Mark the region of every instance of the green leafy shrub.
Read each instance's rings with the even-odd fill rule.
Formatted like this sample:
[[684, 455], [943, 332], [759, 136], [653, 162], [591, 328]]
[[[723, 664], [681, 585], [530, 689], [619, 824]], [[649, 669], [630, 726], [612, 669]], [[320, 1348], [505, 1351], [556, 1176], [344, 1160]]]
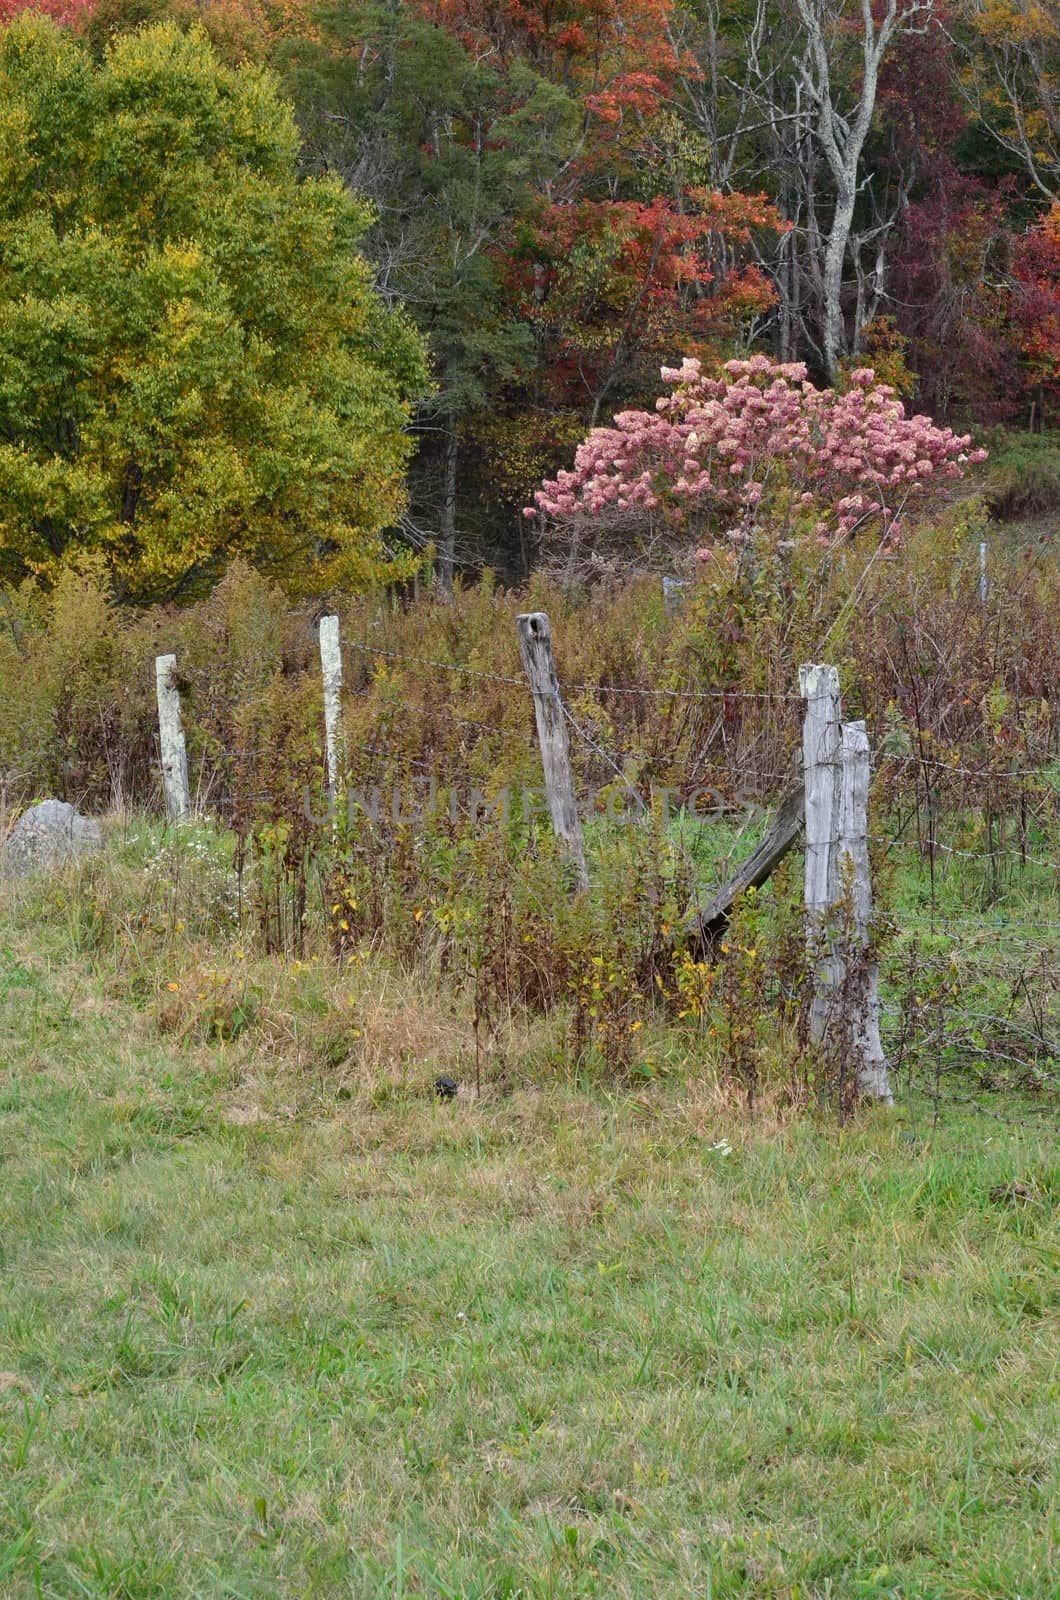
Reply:
[[1053, 432], [1041, 435], [1008, 433], [999, 436], [997, 448], [992, 454], [985, 495], [986, 506], [995, 521], [1003, 523], [1060, 512], [1060, 435]]

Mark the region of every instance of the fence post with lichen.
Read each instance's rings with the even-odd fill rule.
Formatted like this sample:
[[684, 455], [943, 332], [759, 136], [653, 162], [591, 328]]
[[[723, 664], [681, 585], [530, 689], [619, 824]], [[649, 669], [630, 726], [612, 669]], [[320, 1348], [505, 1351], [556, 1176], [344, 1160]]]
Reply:
[[841, 737], [839, 676], [834, 666], [811, 664], [800, 667], [799, 682], [805, 705], [803, 728], [803, 771], [805, 803], [805, 901], [807, 944], [813, 975], [813, 992], [810, 1011], [810, 1035], [815, 1044], [825, 1041], [841, 976], [839, 956], [831, 924], [840, 808], [840, 752]]
[[175, 681], [176, 657], [174, 653], [156, 657], [156, 691], [158, 708], [161, 766], [168, 818], [174, 822], [184, 821], [191, 813], [190, 790], [185, 739], [182, 723], [179, 689]]
[[319, 644], [322, 672], [324, 705], [326, 785], [330, 807], [335, 807], [340, 786], [342, 758], [340, 728], [342, 673], [342, 660], [339, 633], [339, 616], [332, 614], [321, 616], [319, 624]]
[[857, 1091], [867, 1098], [891, 1102], [891, 1092], [879, 1028], [878, 966], [871, 957], [872, 896], [868, 849], [869, 744], [864, 721], [842, 726], [839, 675], [831, 665], [810, 664], [800, 667], [800, 691], [805, 702], [803, 733], [803, 769], [805, 800], [805, 899], [807, 946], [813, 977], [809, 1035], [815, 1043], [836, 1045], [853, 1064]]
[[853, 1058], [857, 1090], [862, 1097], [893, 1103], [887, 1064], [880, 1033], [879, 968], [871, 950], [872, 892], [868, 844], [868, 800], [870, 780], [870, 749], [864, 720], [843, 725], [840, 750], [841, 762], [840, 819], [836, 893], [846, 906], [847, 947], [843, 953], [844, 969], [845, 1024]]
[[575, 866], [579, 890], [589, 886], [581, 823], [577, 807], [566, 727], [552, 647], [549, 619], [546, 613], [531, 613], [517, 616], [517, 627], [523, 663], [532, 689], [537, 729], [543, 764], [546, 790], [554, 831]]

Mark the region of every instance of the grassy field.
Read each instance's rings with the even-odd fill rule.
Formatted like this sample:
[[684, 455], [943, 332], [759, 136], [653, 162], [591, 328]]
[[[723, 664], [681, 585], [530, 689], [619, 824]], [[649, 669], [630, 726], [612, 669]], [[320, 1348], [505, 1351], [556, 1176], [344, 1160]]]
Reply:
[[84, 888], [64, 883], [0, 902], [0, 1596], [7, 1597], [608, 1597], [906, 1597], [910, 1600], [1054, 1600], [1060, 1590], [1057, 1137], [1046, 1117], [944, 1111], [938, 1126], [907, 1101], [842, 1128], [825, 1119], [747, 1119], [698, 1074], [611, 1092], [533, 1068], [548, 1051], [531, 1030], [505, 1092], [442, 1103], [430, 1091], [436, 1071], [459, 1064], [463, 1035], [454, 998], [366, 964], [340, 979], [314, 963], [247, 962], [240, 1003], [218, 1011], [219, 973], [139, 966], [135, 941], [102, 942]]

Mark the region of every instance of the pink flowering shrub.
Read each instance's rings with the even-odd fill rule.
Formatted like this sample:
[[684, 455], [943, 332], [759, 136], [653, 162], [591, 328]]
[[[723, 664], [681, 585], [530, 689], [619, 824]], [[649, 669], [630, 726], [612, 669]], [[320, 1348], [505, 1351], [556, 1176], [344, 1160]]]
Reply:
[[611, 427], [595, 427], [578, 449], [573, 469], [544, 482], [526, 516], [546, 515], [557, 531], [590, 534], [593, 523], [613, 533], [677, 533], [686, 545], [711, 533], [739, 546], [748, 543], [763, 525], [779, 540], [812, 539], [826, 548], [868, 523], [876, 523], [880, 538], [895, 546], [900, 540], [900, 518], [907, 505], [941, 480], [959, 478], [966, 463], [984, 459], [986, 451], [972, 450], [970, 436], [959, 436], [922, 415], [908, 416], [891, 386], [876, 383], [872, 368], [854, 370], [846, 392], [816, 389], [802, 364], [777, 364], [760, 355], [726, 363], [722, 379], [704, 378], [699, 361], [688, 357], [679, 368], [661, 369], [672, 392], [657, 399], [655, 412], [632, 410], [617, 414]]

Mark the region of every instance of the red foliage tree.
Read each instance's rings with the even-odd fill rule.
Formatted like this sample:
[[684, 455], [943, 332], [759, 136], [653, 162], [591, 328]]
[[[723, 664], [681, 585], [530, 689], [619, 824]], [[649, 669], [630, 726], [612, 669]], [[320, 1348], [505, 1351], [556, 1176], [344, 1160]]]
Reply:
[[1054, 203], [1044, 218], [1019, 241], [1014, 256], [1014, 287], [1012, 314], [1021, 352], [1027, 364], [1027, 382], [1039, 392], [1039, 405], [1043, 407], [1046, 395], [1055, 402], [1060, 400], [1060, 203]]
[[1003, 422], [1017, 411], [1020, 388], [1017, 351], [1011, 336], [1008, 270], [1013, 239], [1008, 214], [1009, 192], [1003, 184], [991, 189], [977, 178], [959, 173], [948, 159], [940, 156], [934, 164], [926, 194], [907, 207], [902, 243], [893, 267], [892, 282], [900, 312], [900, 328], [911, 340], [911, 364], [919, 377], [919, 398], [935, 415], [965, 414], [987, 423]]
[[61, 24], [72, 25], [79, 23], [94, 10], [94, 0], [0, 0], [0, 25], [8, 23], [17, 15], [24, 11], [34, 11], [51, 17]]
[[952, 20], [948, 7], [937, 5], [931, 23], [923, 31], [900, 33], [881, 69], [877, 104], [878, 116], [888, 142], [891, 162], [899, 165], [907, 179], [936, 158], [947, 155], [969, 123], [968, 107], [958, 88], [959, 63], [950, 29]]
[[415, 0], [422, 14], [478, 49], [489, 48], [509, 67], [518, 56], [527, 59], [542, 76], [573, 89], [591, 115], [611, 123], [618, 122], [627, 111], [645, 114], [657, 108], [681, 63], [673, 43], [669, 26], [674, 0]]
[[749, 319], [768, 310], [775, 302], [774, 288], [746, 254], [754, 231], [784, 227], [775, 208], [761, 196], [729, 195], [695, 189], [684, 193], [682, 210], [669, 200], [596, 202], [547, 206], [524, 233], [521, 256], [532, 265], [532, 282], [523, 266], [524, 311], [538, 329], [556, 401], [590, 408], [594, 424], [603, 400], [612, 390], [653, 381], [659, 362], [681, 348], [697, 355], [736, 339]]

